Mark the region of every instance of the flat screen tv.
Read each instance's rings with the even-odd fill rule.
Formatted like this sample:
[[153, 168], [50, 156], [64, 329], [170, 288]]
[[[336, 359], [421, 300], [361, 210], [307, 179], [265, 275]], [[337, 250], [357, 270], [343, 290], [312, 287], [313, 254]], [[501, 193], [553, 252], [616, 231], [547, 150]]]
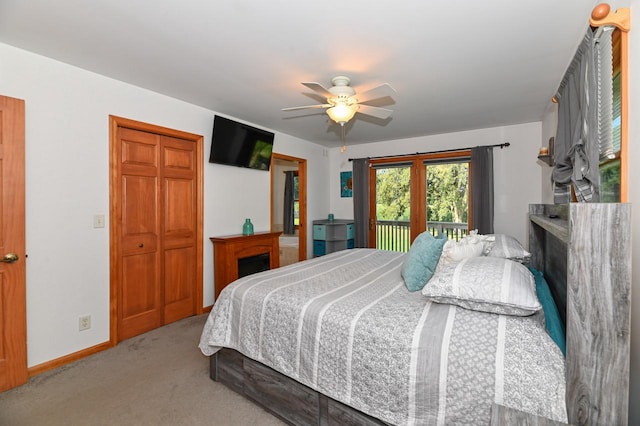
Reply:
[[215, 115], [214, 120], [213, 132], [209, 162], [214, 163], [268, 171], [270, 166], [274, 137], [273, 133]]

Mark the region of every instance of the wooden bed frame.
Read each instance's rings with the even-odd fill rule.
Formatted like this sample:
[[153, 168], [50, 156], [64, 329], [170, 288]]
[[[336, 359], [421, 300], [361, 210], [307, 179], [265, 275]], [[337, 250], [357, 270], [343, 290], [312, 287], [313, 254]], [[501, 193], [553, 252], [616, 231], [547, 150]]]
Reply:
[[[631, 245], [630, 204], [573, 204], [567, 205], [531, 204], [529, 211], [530, 224], [529, 241], [532, 266], [543, 272], [566, 325], [567, 406], [569, 423], [573, 425], [627, 425], [628, 409], [630, 326]], [[225, 348], [210, 357], [210, 377], [254, 401], [287, 423], [297, 425], [385, 425], [386, 423], [336, 401], [231, 349]], [[532, 425], [556, 425], [560, 423], [527, 414], [505, 407], [493, 405], [491, 425], [527, 424]]]

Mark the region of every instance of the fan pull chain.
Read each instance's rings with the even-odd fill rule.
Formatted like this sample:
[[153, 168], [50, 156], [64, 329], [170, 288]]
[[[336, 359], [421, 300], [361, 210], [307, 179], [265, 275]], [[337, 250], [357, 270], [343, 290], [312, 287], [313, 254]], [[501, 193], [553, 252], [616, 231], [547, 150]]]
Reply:
[[342, 123], [341, 126], [341, 133], [342, 145], [340, 151], [342, 153], [344, 153], [346, 151], [345, 132], [344, 123]]

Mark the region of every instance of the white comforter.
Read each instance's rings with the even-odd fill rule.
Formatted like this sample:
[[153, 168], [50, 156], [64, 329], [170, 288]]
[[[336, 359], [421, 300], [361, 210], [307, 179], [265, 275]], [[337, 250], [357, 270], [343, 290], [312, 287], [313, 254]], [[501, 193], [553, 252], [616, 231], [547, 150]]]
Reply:
[[422, 425], [489, 424], [490, 406], [494, 402], [557, 420], [566, 421], [564, 369], [564, 360], [560, 351], [549, 337], [538, 316], [518, 317], [484, 313], [427, 301], [419, 292], [408, 292], [400, 275], [404, 254], [370, 249], [356, 249], [340, 252], [242, 278], [224, 289], [207, 320], [199, 346], [204, 354], [211, 355], [222, 347], [229, 347], [339, 401], [391, 424]]

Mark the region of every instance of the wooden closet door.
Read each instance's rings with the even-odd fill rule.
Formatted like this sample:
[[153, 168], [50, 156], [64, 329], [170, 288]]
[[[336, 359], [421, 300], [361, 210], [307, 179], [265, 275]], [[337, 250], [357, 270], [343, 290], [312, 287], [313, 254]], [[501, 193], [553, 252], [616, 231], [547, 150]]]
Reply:
[[160, 136], [150, 133], [119, 127], [120, 155], [121, 194], [120, 205], [121, 221], [119, 242], [120, 250], [120, 261], [118, 325], [118, 339], [123, 340], [161, 326], [163, 310], [160, 275], [160, 204], [158, 198], [160, 151]]
[[162, 212], [163, 217], [161, 231], [163, 262], [162, 277], [164, 296], [164, 320], [165, 324], [187, 317], [195, 313], [196, 263], [197, 254], [196, 245], [196, 202], [197, 192], [195, 144], [193, 142], [171, 137], [162, 136], [161, 140], [162, 164], [161, 172], [162, 180], [161, 196], [163, 205]]
[[115, 157], [120, 159], [119, 170], [120, 191], [118, 213], [121, 217], [117, 244], [120, 249], [118, 260], [118, 340], [123, 340], [197, 313], [198, 259], [198, 205], [197, 147], [194, 141], [140, 130], [118, 127], [119, 154]]
[[28, 379], [27, 360], [26, 293], [25, 202], [25, 104], [23, 100], [0, 96], [0, 256], [3, 260], [0, 264], [0, 392], [25, 383]]

